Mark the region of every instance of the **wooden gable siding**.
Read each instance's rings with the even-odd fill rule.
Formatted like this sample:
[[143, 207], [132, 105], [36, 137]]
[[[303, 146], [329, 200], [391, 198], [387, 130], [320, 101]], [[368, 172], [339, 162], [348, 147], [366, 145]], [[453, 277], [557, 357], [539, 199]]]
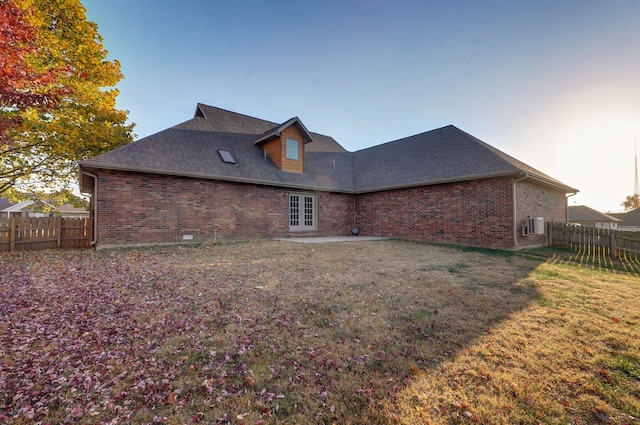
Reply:
[[267, 152], [267, 154], [275, 164], [278, 168], [282, 170], [282, 160], [284, 155], [283, 148], [280, 138], [276, 138], [267, 142], [262, 145], [263, 149]]
[[[295, 126], [291, 126], [282, 131], [280, 138], [282, 149], [282, 165], [281, 169], [284, 171], [298, 173], [304, 173], [304, 145], [302, 133]], [[285, 150], [286, 140], [287, 137], [292, 138], [298, 141], [299, 160], [295, 160], [287, 159]]]
[[[281, 136], [265, 143], [262, 146], [266, 151], [268, 155], [279, 169], [283, 171], [297, 173], [304, 173], [304, 148], [303, 135], [297, 127], [291, 126], [282, 131]], [[298, 140], [299, 160], [286, 159], [286, 138], [288, 137]]]

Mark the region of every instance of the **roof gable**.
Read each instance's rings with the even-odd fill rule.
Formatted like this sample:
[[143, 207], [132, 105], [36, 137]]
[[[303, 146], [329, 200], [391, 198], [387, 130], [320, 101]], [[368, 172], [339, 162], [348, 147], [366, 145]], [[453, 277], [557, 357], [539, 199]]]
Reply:
[[20, 212], [26, 208], [30, 209], [35, 208], [49, 208], [53, 209], [54, 207], [50, 204], [46, 202], [36, 198], [37, 199], [27, 199], [11, 205], [0, 211], [8, 213], [15, 212]]
[[281, 135], [283, 131], [284, 131], [290, 127], [296, 126], [302, 135], [305, 143], [313, 142], [313, 138], [309, 132], [299, 119], [298, 117], [293, 117], [285, 122], [270, 129], [261, 135], [258, 139], [254, 141], [254, 144], [259, 145], [265, 142]]
[[[308, 131], [297, 116], [279, 124], [199, 103], [193, 118], [178, 125], [93, 158], [80, 162], [80, 167], [89, 170], [98, 168], [225, 180], [298, 188], [355, 193], [502, 176], [525, 177], [567, 193], [577, 191], [453, 126], [448, 126], [354, 152], [348, 152], [331, 137]], [[264, 153], [260, 144], [293, 127], [297, 128], [311, 143], [304, 143], [304, 173], [292, 173], [280, 170]], [[225, 163], [217, 151], [225, 150], [234, 156], [236, 164]]]

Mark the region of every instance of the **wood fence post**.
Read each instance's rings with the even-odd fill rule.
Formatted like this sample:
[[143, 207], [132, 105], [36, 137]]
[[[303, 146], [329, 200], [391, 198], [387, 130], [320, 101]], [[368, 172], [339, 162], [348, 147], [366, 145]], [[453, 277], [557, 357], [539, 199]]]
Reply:
[[611, 257], [613, 258], [617, 258], [616, 246], [615, 239], [615, 232], [613, 229], [609, 229], [610, 237], [610, 247]]
[[9, 216], [8, 220], [9, 236], [9, 252], [13, 252], [15, 248], [15, 231], [16, 231], [14, 223], [14, 218]]
[[57, 244], [57, 248], [60, 249], [61, 247], [61, 238], [62, 222], [62, 218], [60, 217], [56, 217], [54, 218], [56, 226]]
[[547, 246], [552, 247], [553, 245], [553, 223], [551, 222], [547, 222]]

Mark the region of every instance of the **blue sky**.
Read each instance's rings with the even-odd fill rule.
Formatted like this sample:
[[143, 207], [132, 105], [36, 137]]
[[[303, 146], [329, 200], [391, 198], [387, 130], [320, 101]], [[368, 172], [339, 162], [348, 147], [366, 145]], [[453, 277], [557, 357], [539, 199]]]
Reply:
[[620, 203], [634, 191], [634, 144], [640, 137], [640, 1], [402, 1], [327, 1], [83, 0], [88, 19], [97, 23], [110, 59], [119, 59], [125, 79], [119, 83], [118, 107], [129, 111], [138, 137], [147, 136], [191, 118], [198, 102], [281, 123], [297, 115], [309, 130], [332, 136], [348, 150], [353, 151], [452, 124], [561, 181], [581, 191], [569, 199], [569, 205], [587, 205], [602, 211], [621, 211]]

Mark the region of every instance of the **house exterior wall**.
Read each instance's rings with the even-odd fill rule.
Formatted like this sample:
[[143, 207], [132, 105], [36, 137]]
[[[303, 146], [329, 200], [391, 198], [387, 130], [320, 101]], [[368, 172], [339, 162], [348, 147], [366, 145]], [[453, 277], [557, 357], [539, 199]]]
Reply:
[[[516, 241], [514, 245], [513, 179], [509, 177], [486, 179], [392, 190], [355, 195], [324, 192], [308, 192], [268, 186], [152, 174], [98, 170], [98, 194], [92, 203], [97, 219], [97, 247], [126, 245], [257, 239], [288, 236], [349, 236], [353, 227], [358, 227], [362, 236], [381, 236], [428, 242], [501, 248], [545, 244], [545, 235], [521, 236], [520, 223], [528, 217], [544, 217], [545, 221], [566, 222], [566, 199], [564, 193], [526, 182], [516, 182]], [[316, 194], [317, 231], [289, 232], [289, 192]]]
[[[95, 203], [97, 220], [97, 242], [99, 247], [122, 245], [193, 242], [256, 239], [286, 236], [299, 233], [290, 233], [288, 229], [288, 189], [265, 186], [181, 177], [113, 171], [98, 171], [98, 195]], [[349, 235], [353, 222], [353, 195], [322, 192], [316, 193], [318, 228], [313, 234], [318, 236], [337, 235]], [[184, 239], [183, 235], [191, 235], [194, 239]]]
[[503, 248], [509, 248], [513, 246], [512, 182], [511, 178], [496, 178], [418, 187], [363, 194], [357, 198], [358, 224], [362, 235], [382, 236], [429, 242]]
[[527, 217], [543, 218], [545, 222], [567, 222], [567, 202], [565, 193], [525, 181], [520, 181], [516, 183], [516, 203], [517, 207], [516, 220], [517, 229], [516, 236], [518, 246], [527, 246], [544, 245], [546, 242], [546, 235], [542, 235], [530, 234], [526, 236], [522, 235], [521, 225], [526, 221]]

